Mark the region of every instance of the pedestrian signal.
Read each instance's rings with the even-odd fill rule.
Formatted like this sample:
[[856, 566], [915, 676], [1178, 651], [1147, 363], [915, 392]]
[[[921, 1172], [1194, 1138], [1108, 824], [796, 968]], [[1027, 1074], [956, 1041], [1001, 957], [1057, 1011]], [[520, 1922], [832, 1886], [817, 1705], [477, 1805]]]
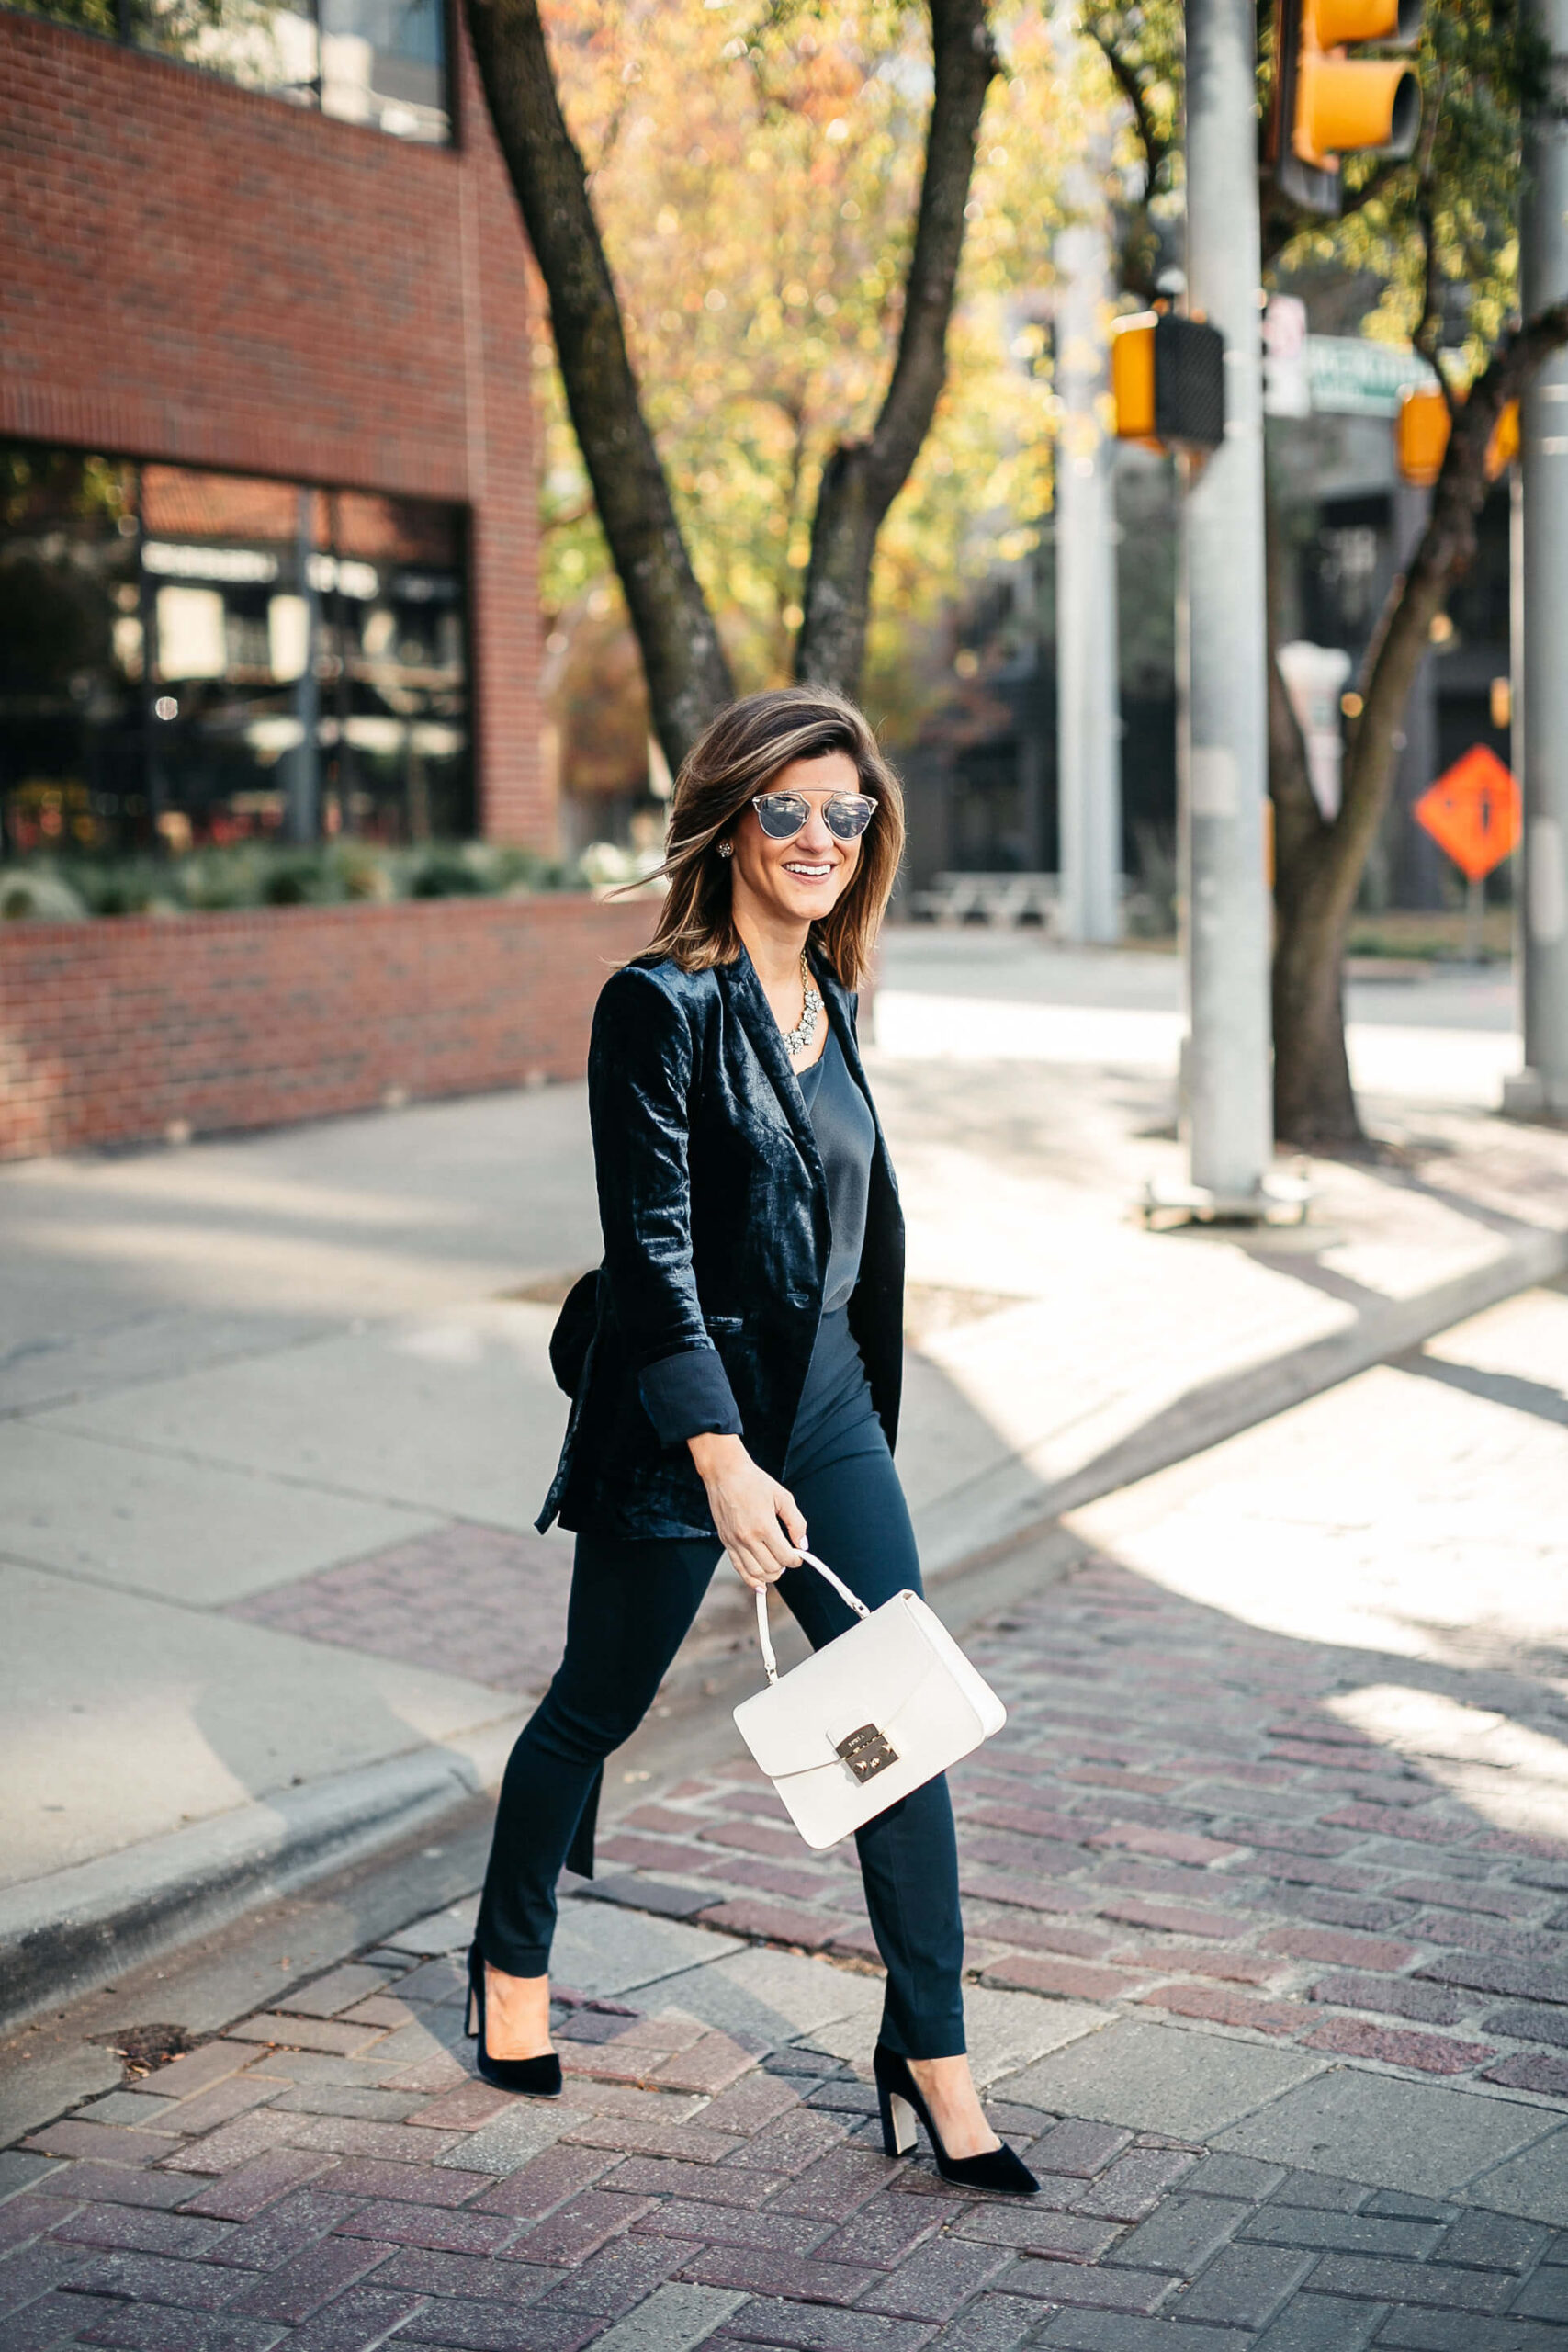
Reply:
[[1425, 0], [1276, 0], [1274, 101], [1269, 137], [1269, 160], [1280, 192], [1305, 209], [1332, 216], [1341, 209], [1341, 160], [1346, 153], [1369, 153], [1402, 159], [1414, 153], [1420, 124], [1421, 90], [1414, 66], [1404, 61], [1348, 55], [1353, 46], [1407, 51], [1418, 39]]
[[[1449, 402], [1441, 389], [1434, 384], [1407, 387], [1402, 394], [1395, 429], [1396, 463], [1402, 479], [1412, 485], [1426, 487], [1435, 484], [1440, 472], [1452, 427]], [[1516, 401], [1507, 402], [1500, 412], [1487, 445], [1483, 466], [1488, 480], [1495, 480], [1517, 458], [1519, 447], [1519, 406]]]
[[1208, 323], [1174, 314], [1150, 311], [1113, 322], [1111, 353], [1111, 386], [1118, 436], [1162, 450], [1177, 447], [1208, 449], [1218, 447], [1224, 434], [1224, 337]]

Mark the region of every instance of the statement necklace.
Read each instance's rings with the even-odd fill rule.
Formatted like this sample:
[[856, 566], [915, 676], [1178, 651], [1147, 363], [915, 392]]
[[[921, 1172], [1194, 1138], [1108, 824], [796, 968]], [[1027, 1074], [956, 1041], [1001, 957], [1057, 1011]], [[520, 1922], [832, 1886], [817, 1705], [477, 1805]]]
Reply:
[[803, 990], [803, 1010], [801, 1019], [795, 1028], [783, 1033], [783, 1040], [787, 1055], [795, 1057], [805, 1052], [811, 1044], [823, 1006], [823, 999], [814, 984], [804, 950], [799, 963]]

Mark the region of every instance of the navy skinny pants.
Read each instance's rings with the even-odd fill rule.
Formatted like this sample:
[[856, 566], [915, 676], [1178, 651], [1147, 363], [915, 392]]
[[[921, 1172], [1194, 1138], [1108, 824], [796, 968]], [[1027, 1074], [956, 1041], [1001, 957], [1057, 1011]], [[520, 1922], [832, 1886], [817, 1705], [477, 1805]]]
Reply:
[[[564, 1656], [548, 1690], [513, 1747], [503, 1781], [476, 1939], [487, 1962], [524, 1978], [547, 1973], [555, 1921], [557, 1878], [578, 1839], [606, 1757], [637, 1728], [693, 1621], [722, 1552], [716, 1538], [626, 1542], [578, 1536]], [[863, 1370], [842, 1312], [825, 1317], [784, 1475], [807, 1522], [811, 1548], [873, 1609], [902, 1589], [921, 1589], [918, 1558], [905, 1498], [866, 1386]], [[962, 1995], [963, 1942], [954, 1833], [945, 1777], [936, 1778], [855, 1833], [870, 1920], [887, 1973], [880, 2039], [888, 2049], [916, 2059], [957, 2054], [964, 2049]], [[813, 1569], [787, 1569], [776, 1588], [815, 1648], [848, 1630], [850, 1610]]]

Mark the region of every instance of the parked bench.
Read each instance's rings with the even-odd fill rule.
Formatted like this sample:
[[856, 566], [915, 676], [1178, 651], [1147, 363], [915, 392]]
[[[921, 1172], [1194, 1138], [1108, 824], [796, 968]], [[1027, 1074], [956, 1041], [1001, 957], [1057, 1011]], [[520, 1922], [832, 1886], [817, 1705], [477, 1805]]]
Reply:
[[1001, 873], [941, 873], [930, 888], [911, 893], [909, 906], [913, 919], [942, 923], [1036, 924], [1052, 933], [1059, 923], [1060, 877], [1053, 873], [1005, 872]]

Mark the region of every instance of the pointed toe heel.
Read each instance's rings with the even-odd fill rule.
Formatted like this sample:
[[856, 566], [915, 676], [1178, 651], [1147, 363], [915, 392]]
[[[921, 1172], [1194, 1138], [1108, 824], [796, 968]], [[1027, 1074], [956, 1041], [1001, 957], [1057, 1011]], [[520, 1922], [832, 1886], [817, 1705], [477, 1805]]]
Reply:
[[485, 2036], [485, 1984], [483, 1959], [475, 1944], [468, 1952], [468, 1996], [466, 2026], [467, 2038], [477, 2041], [476, 2064], [479, 2076], [493, 2086], [520, 2095], [542, 2098], [559, 2098], [564, 2085], [559, 2056], [552, 2052], [524, 2059], [505, 2059], [492, 2056], [487, 2050]]
[[563, 2079], [559, 2057], [553, 2052], [521, 2060], [504, 2060], [490, 2057], [481, 2045], [476, 2064], [480, 2077], [491, 2086], [519, 2095], [551, 2100], [562, 2096]]
[[1039, 2182], [1021, 2158], [1005, 2143], [994, 2150], [966, 2158], [949, 2157], [906, 2059], [878, 2044], [874, 2052], [874, 2070], [877, 2088], [885, 2154], [890, 2158], [906, 2155], [914, 2150], [916, 2119], [927, 2133], [941, 2177], [955, 2185], [1000, 2194], [1029, 2195], [1038, 2193]]

